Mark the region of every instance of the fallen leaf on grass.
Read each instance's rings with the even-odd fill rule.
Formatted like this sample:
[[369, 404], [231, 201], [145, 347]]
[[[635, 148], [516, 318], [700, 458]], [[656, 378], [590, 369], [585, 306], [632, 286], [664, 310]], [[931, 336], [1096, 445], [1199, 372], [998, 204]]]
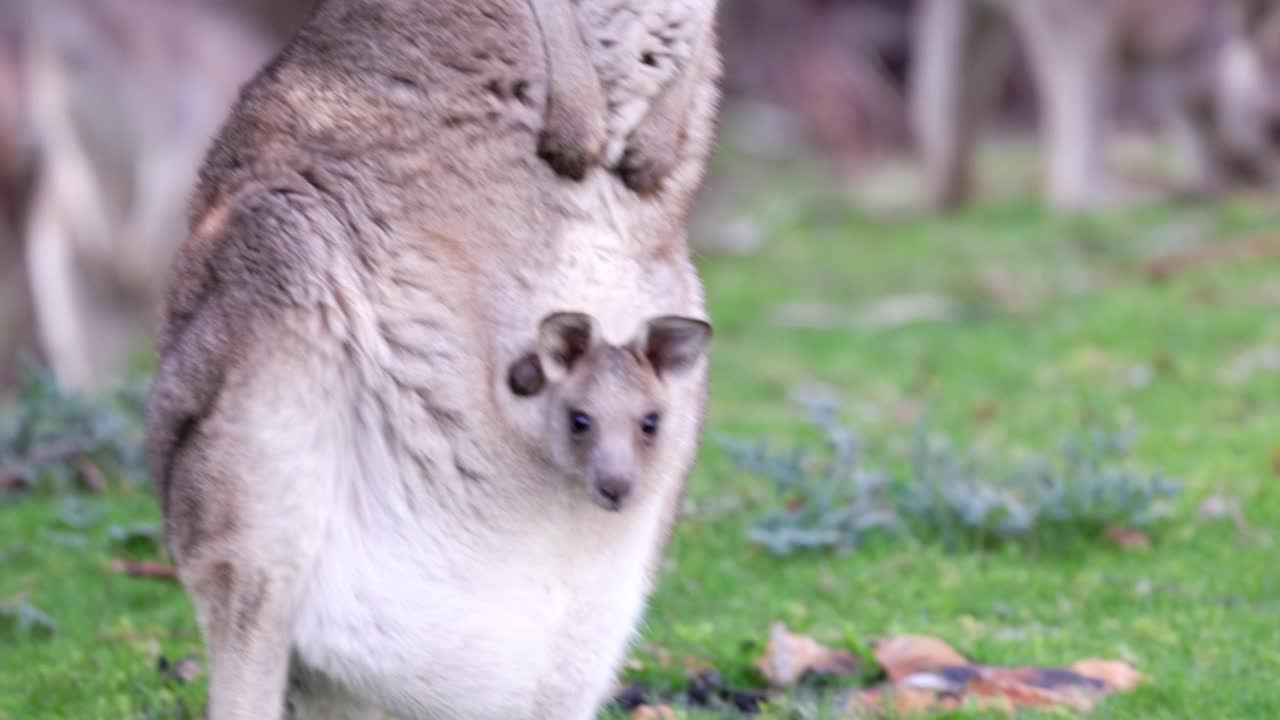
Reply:
[[999, 411], [1000, 407], [999, 403], [993, 400], [988, 399], [978, 403], [973, 406], [971, 413], [974, 419], [979, 422], [987, 422], [995, 418]]
[[1102, 682], [1069, 670], [1028, 667], [1024, 668], [984, 668], [977, 668], [973, 678], [962, 691], [983, 698], [1004, 699], [1015, 706], [1040, 708], [1063, 707], [1083, 711], [1091, 709], [1099, 698], [1107, 691], [1107, 686]]
[[875, 652], [889, 678], [888, 683], [855, 693], [846, 703], [849, 709], [866, 713], [889, 711], [900, 714], [914, 714], [955, 709], [967, 706], [1011, 712], [1018, 707], [1090, 710], [1108, 694], [1131, 690], [1141, 682], [1143, 676], [1127, 664], [1115, 661], [1092, 659], [1080, 661], [1068, 668], [996, 667], [972, 663], [944, 642], [927, 636], [901, 636], [884, 640], [877, 644]]
[[859, 663], [856, 657], [846, 651], [831, 650], [809, 637], [790, 633], [784, 623], [773, 624], [769, 642], [764, 655], [757, 665], [771, 686], [782, 688], [793, 686], [808, 673], [842, 676], [850, 675], [857, 670]]
[[1076, 673], [1103, 682], [1112, 692], [1124, 692], [1136, 688], [1142, 681], [1143, 675], [1126, 663], [1117, 661], [1094, 659], [1086, 659], [1073, 664], [1070, 668]]
[[1106, 529], [1105, 538], [1115, 546], [1128, 550], [1147, 550], [1152, 548], [1152, 542], [1150, 536], [1141, 530], [1122, 526], [1111, 526]]
[[932, 690], [884, 685], [857, 692], [852, 695], [846, 706], [847, 710], [863, 715], [877, 716], [886, 715], [908, 715], [940, 710], [956, 709], [960, 703], [955, 697], [941, 696]]
[[111, 562], [110, 569], [114, 572], [120, 573], [135, 577], [142, 577], [173, 581], [177, 580], [176, 572], [173, 566], [165, 564], [152, 562], [137, 562], [117, 559]]
[[862, 715], [879, 716], [919, 715], [932, 712], [956, 710], [967, 705], [975, 709], [1003, 711], [1011, 714], [1014, 709], [1013, 703], [1006, 698], [982, 697], [967, 697], [962, 695], [946, 694], [922, 687], [884, 685], [853, 694], [846, 708]]
[[903, 635], [882, 640], [875, 645], [874, 652], [875, 657], [887, 674], [891, 682], [896, 682], [920, 671], [951, 666], [965, 666], [969, 664], [969, 660], [941, 640], [932, 637], [915, 635]]

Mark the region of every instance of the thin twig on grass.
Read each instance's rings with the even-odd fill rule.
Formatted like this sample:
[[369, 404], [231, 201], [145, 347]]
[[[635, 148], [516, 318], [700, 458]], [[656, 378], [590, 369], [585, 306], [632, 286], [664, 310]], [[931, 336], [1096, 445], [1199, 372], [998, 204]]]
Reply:
[[177, 582], [176, 569], [171, 565], [154, 562], [141, 562], [118, 559], [111, 562], [110, 569], [115, 572], [135, 577], [148, 578]]

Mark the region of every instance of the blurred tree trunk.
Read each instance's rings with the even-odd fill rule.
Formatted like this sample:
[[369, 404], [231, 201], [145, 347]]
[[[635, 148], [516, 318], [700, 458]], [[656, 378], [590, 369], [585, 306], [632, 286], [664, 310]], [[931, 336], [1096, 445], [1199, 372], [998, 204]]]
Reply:
[[35, 172], [34, 157], [24, 153], [15, 157], [11, 134], [0, 138], [0, 396], [16, 382], [23, 353], [29, 353], [32, 360], [41, 359], [39, 340], [36, 331], [36, 314], [29, 278], [24, 234], [27, 205], [34, 180], [31, 174]]
[[1011, 47], [1007, 23], [985, 0], [926, 0], [917, 11], [913, 38], [914, 64], [909, 87], [912, 126], [924, 167], [928, 205], [939, 210], [951, 209], [967, 201], [972, 192], [974, 151], [985, 120], [996, 101]]
[[1046, 188], [1049, 203], [1060, 210], [1079, 210], [1095, 206], [1107, 197], [1110, 185], [1104, 150], [1108, 112], [1109, 85], [1114, 25], [1112, 18], [1115, 6], [1112, 0], [1010, 0], [1011, 11], [1025, 41], [1040, 95], [1044, 121], [1042, 134], [1048, 146]]
[[39, 344], [35, 329], [35, 314], [26, 272], [27, 264], [20, 238], [10, 236], [0, 227], [0, 336], [5, 340], [0, 345], [3, 349], [0, 353], [0, 395], [17, 381], [20, 360], [22, 352], [29, 352], [32, 359], [39, 359]]
[[35, 332], [35, 312], [26, 271], [27, 267], [23, 233], [30, 193], [34, 184], [38, 158], [28, 136], [26, 120], [17, 98], [25, 94], [25, 48], [21, 10], [15, 3], [0, 1], [0, 394], [16, 380], [20, 351], [38, 352], [38, 344]]

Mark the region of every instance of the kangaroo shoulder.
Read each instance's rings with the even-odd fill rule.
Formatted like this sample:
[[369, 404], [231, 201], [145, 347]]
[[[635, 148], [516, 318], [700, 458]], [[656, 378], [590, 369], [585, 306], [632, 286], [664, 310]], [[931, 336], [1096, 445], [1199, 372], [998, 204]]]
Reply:
[[339, 242], [339, 224], [321, 198], [311, 197], [304, 187], [285, 178], [217, 201], [195, 216], [191, 233], [174, 265], [158, 338], [158, 365], [148, 404], [148, 463], [162, 501], [174, 457], [213, 407], [231, 370], [252, 357], [291, 312], [316, 302], [323, 283], [322, 270]]

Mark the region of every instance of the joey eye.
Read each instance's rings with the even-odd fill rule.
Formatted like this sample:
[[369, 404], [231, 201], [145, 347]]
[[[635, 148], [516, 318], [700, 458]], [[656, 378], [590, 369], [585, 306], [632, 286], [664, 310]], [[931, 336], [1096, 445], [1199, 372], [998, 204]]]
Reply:
[[571, 432], [576, 435], [580, 435], [589, 431], [591, 427], [591, 418], [586, 414], [580, 411], [575, 410], [571, 410], [569, 414], [569, 423]]
[[641, 424], [641, 429], [644, 434], [651, 437], [657, 434], [659, 423], [659, 415], [656, 413], [651, 413], [643, 417]]

